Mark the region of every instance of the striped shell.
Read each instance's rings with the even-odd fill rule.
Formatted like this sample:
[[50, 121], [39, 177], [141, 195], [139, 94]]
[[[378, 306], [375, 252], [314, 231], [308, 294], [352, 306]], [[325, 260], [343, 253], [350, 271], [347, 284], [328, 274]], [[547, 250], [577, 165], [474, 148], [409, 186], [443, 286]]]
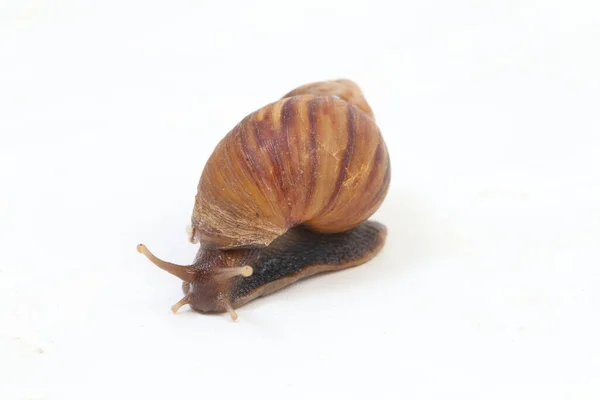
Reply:
[[199, 182], [192, 218], [192, 241], [200, 241], [203, 248], [265, 247], [293, 226], [304, 224], [314, 231], [326, 233], [341, 232], [354, 227], [371, 216], [379, 207], [387, 193], [391, 173], [388, 151], [373, 117], [351, 103], [335, 97], [303, 94], [284, 98], [266, 106], [247, 116], [222, 139], [207, 162]]

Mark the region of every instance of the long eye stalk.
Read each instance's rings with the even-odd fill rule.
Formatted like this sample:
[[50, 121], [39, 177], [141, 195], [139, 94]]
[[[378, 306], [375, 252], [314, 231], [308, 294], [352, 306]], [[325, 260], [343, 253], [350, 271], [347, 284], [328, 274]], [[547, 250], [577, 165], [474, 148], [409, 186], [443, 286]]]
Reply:
[[175, 264], [164, 261], [158, 258], [151, 253], [146, 246], [142, 244], [137, 244], [137, 251], [142, 254], [146, 256], [150, 261], [160, 268], [178, 277], [186, 282], [192, 282], [194, 279], [194, 275], [191, 270], [193, 266], [189, 266], [179, 265]]
[[232, 277], [237, 276], [250, 277], [253, 273], [253, 268], [248, 265], [240, 267], [222, 268], [215, 273], [215, 277], [219, 280], [226, 280]]

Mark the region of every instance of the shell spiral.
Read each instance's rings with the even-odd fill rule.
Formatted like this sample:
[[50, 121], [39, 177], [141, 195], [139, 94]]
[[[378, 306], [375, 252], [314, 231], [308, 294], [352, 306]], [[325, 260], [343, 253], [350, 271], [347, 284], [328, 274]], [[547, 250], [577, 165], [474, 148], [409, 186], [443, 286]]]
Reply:
[[266, 246], [293, 226], [303, 224], [316, 232], [329, 233], [346, 231], [366, 220], [379, 208], [388, 191], [391, 173], [390, 161], [386, 145], [372, 116], [350, 102], [331, 96], [301, 94], [281, 99], [250, 114], [239, 123], [220, 141], [204, 168], [198, 186], [192, 218], [192, 241], [200, 241], [202, 247], [223, 249]]

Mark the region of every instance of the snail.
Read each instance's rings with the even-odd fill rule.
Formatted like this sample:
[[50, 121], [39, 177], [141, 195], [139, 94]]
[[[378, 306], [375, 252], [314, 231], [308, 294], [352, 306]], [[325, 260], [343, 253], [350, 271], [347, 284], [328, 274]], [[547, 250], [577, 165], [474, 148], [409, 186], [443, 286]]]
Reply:
[[391, 173], [388, 151], [370, 108], [357, 85], [348, 79], [304, 85], [248, 115], [219, 142], [203, 169], [198, 185], [191, 220], [190, 241], [201, 245], [191, 265], [178, 265], [158, 259], [141, 243], [136, 249], [159, 267], [183, 280], [184, 297], [171, 308], [174, 313], [184, 304], [202, 313], [228, 312], [233, 320], [237, 319], [236, 309], [252, 300], [276, 291], [304, 278], [323, 272], [340, 270], [365, 263], [377, 254], [384, 244], [387, 231], [384, 225], [367, 219], [381, 206], [388, 191]]

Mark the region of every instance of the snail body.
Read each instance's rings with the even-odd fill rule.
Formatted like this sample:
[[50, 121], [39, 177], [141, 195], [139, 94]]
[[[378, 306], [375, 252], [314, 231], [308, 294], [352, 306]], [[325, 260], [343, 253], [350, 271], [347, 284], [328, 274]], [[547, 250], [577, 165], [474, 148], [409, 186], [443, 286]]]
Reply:
[[368, 105], [357, 86], [351, 81], [342, 80], [305, 85], [287, 94], [281, 99], [250, 114], [234, 127], [219, 143], [205, 165], [199, 183], [191, 220], [190, 240], [201, 245], [192, 265], [180, 266], [159, 260], [142, 245], [137, 248], [159, 266], [182, 279], [185, 297], [173, 307], [174, 312], [184, 303], [201, 312], [229, 312], [235, 318], [234, 309], [256, 298], [273, 292], [298, 280], [320, 272], [342, 269], [361, 264], [372, 258], [383, 245], [386, 231], [383, 225], [367, 220], [379, 207], [387, 194], [391, 173], [388, 151]]

